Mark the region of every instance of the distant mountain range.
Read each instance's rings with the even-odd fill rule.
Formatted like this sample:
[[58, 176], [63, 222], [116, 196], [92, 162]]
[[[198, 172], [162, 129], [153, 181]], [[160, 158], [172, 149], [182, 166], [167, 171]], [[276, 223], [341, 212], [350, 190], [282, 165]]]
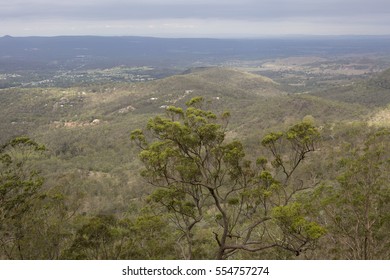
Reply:
[[0, 71], [29, 70], [39, 69], [68, 70], [73, 70], [77, 68], [89, 69], [101, 67], [112, 67], [120, 65], [133, 66], [145, 65], [167, 67], [187, 67], [195, 65], [213, 65], [230, 60], [247, 60], [306, 55], [337, 55], [367, 53], [390, 53], [390, 36], [340, 36], [296, 37], [249, 39], [179, 39], [140, 37], [108, 37], [86, 36], [34, 37], [17, 37], [5, 36], [0, 38]]

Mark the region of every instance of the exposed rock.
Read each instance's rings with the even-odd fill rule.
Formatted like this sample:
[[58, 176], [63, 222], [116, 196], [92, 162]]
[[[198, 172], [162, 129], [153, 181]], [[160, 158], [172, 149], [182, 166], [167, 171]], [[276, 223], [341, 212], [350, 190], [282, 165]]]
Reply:
[[118, 111], [119, 114], [123, 114], [127, 113], [131, 111], [133, 111], [136, 109], [132, 106], [130, 105], [126, 107], [119, 110]]
[[102, 122], [98, 119], [94, 119], [91, 123], [93, 125], [97, 125], [101, 123]]

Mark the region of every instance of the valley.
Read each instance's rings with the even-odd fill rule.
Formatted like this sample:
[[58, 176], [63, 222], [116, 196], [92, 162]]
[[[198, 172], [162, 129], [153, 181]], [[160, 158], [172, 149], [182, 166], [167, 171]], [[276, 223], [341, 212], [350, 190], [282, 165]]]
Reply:
[[[370, 247], [366, 249], [371, 259], [389, 259], [388, 241], [390, 199], [388, 158], [390, 89], [390, 53], [385, 44], [389, 38], [330, 38], [254, 40], [185, 40], [142, 38], [78, 38], [61, 38], [59, 48], [51, 39], [28, 38], [22, 47], [12, 48], [20, 38], [0, 38], [0, 133], [1, 155], [0, 200], [5, 203], [28, 203], [15, 191], [5, 191], [12, 180], [38, 188], [32, 195], [28, 210], [8, 214], [20, 217], [21, 224], [5, 215], [8, 207], [0, 208], [4, 227], [0, 229], [0, 258], [85, 259], [213, 259], [220, 250], [224, 228], [231, 230], [224, 236], [226, 248], [218, 257], [230, 259], [362, 259], [362, 252], [349, 247], [350, 242], [364, 244], [364, 234], [369, 234]], [[183, 186], [176, 182], [165, 186], [161, 181], [161, 166], [170, 166], [176, 171], [163, 178], [168, 182], [180, 174], [181, 184], [187, 180], [198, 186], [219, 177], [203, 177], [191, 169], [195, 152], [191, 138], [199, 135], [200, 154], [208, 154], [203, 160], [213, 171], [216, 163], [209, 158], [226, 152], [217, 162], [228, 170], [221, 181], [233, 190], [218, 189], [220, 200], [214, 205], [213, 194], [194, 188], [178, 193]], [[22, 137], [27, 137], [46, 147], [39, 157], [34, 151], [20, 170], [17, 163], [22, 158], [24, 146], [11, 145], [13, 138], [30, 145]], [[272, 245], [270, 250], [256, 250], [256, 240]], [[307, 139], [311, 140], [309, 149], [302, 154], [298, 152]], [[116, 39], [121, 41], [113, 53], [106, 53]], [[179, 143], [179, 148], [158, 149], [168, 143]], [[366, 215], [373, 226], [367, 229], [361, 221]], [[43, 235], [51, 241], [35, 249]], [[262, 221], [253, 226], [247, 216]], [[25, 233], [20, 239], [14, 238], [17, 231]], [[132, 137], [145, 142], [138, 146]], [[27, 52], [40, 54], [27, 58]], [[360, 205], [373, 205], [369, 211]], [[16, 247], [14, 239], [20, 242], [19, 252]], [[306, 132], [292, 130], [307, 128]]]

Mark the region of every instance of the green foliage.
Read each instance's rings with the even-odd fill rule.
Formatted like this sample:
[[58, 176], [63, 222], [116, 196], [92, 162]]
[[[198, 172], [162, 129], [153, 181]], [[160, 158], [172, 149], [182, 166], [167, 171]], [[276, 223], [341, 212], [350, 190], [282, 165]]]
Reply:
[[[278, 223], [279, 227], [286, 233], [286, 236], [290, 236], [290, 239], [303, 240], [307, 241], [304, 245], [303, 243], [299, 249], [293, 249], [298, 252], [302, 251], [305, 245], [310, 245], [311, 240], [315, 241], [321, 237], [326, 233], [325, 229], [316, 223], [314, 222], [309, 222], [303, 214], [302, 204], [295, 202], [285, 206], [279, 206], [274, 208], [272, 213], [276, 223]], [[294, 240], [290, 240], [291, 243]]]
[[160, 217], [146, 214], [138, 216], [135, 220], [125, 219], [117, 219], [115, 216], [99, 215], [88, 218], [77, 232], [69, 248], [64, 251], [62, 258], [69, 259], [107, 259], [113, 260], [120, 259], [172, 259], [175, 255], [172, 240], [173, 236], [169, 235], [169, 230], [166, 224]]
[[201, 105], [204, 101], [204, 97], [198, 96], [193, 98], [190, 101], [186, 102], [186, 104], [188, 107], [193, 106]]
[[186, 195], [183, 189], [177, 188], [170, 189], [157, 189], [150, 195], [149, 199], [154, 202], [160, 203], [166, 207], [168, 211], [175, 213], [180, 213], [186, 216], [190, 217], [194, 217], [195, 213], [195, 206], [192, 201], [186, 201]]
[[116, 240], [121, 238], [121, 232], [117, 226], [117, 220], [112, 216], [97, 216], [91, 218], [78, 230], [71, 246], [65, 253], [63, 257], [70, 259], [116, 259], [121, 250], [114, 244]]
[[[218, 119], [214, 113], [201, 109], [203, 98], [197, 97], [188, 102], [186, 110], [171, 107], [167, 108], [169, 119], [158, 116], [148, 122], [147, 128], [152, 137], [152, 141], [146, 140], [145, 134], [139, 130], [132, 131], [132, 139], [139, 143], [142, 150], [138, 156], [146, 168], [142, 174], [156, 189], [150, 197], [150, 201], [162, 205], [166, 210], [181, 236], [182, 245], [187, 247], [186, 258], [194, 258], [196, 234], [199, 225], [206, 223], [208, 228], [212, 229], [217, 244], [215, 255], [218, 259], [227, 258], [241, 250], [254, 252], [277, 246], [297, 253], [307, 248], [324, 233], [316, 223], [308, 221], [301, 216], [290, 225], [288, 221], [282, 221], [281, 215], [271, 216], [272, 209], [284, 202], [280, 207], [288, 207], [288, 203], [300, 189], [290, 187], [288, 181], [297, 167], [303, 160], [306, 154], [314, 150], [314, 145], [320, 136], [313, 124], [301, 123], [290, 128], [287, 132], [271, 133], [262, 140], [263, 145], [273, 152], [279, 167], [283, 168], [287, 178], [282, 182], [278, 181], [267, 168], [267, 160], [261, 157], [254, 166], [246, 157], [243, 144], [237, 140], [225, 143], [226, 128], [222, 125], [223, 119]], [[280, 243], [278, 238], [269, 236], [255, 237], [255, 230], [266, 230], [279, 222], [281, 227], [304, 227], [303, 238], [288, 238], [295, 235], [297, 230], [281, 230], [279, 233], [292, 242]], [[294, 159], [282, 160], [282, 141], [289, 141]], [[213, 212], [215, 219], [205, 218]], [[292, 167], [287, 173], [288, 164]], [[274, 219], [274, 223], [268, 222]]]
[[331, 184], [320, 186], [313, 194], [311, 199], [319, 204], [319, 209], [312, 211], [319, 215], [328, 232], [324, 251], [329, 253], [333, 258], [348, 259], [389, 259], [388, 251], [390, 244], [387, 232], [390, 228], [389, 212], [390, 208], [390, 193], [388, 185], [390, 170], [389, 154], [387, 148], [390, 133], [385, 130], [369, 133], [361, 145], [351, 146], [341, 159], [334, 180]]
[[270, 133], [265, 136], [264, 137], [261, 142], [263, 146], [271, 145], [273, 144], [280, 139], [283, 135], [284, 134], [280, 132], [278, 133], [271, 132], [273, 133]]
[[44, 147], [26, 137], [20, 137], [12, 140], [8, 143], [2, 146], [0, 150], [0, 215], [1, 219], [16, 219], [28, 210], [30, 201], [38, 198], [38, 193], [43, 183], [43, 178], [39, 176], [38, 171], [29, 169], [28, 163], [27, 161], [29, 156], [33, 156], [33, 153], [44, 151]]
[[286, 135], [287, 139], [291, 141], [295, 141], [298, 145], [304, 146], [308, 146], [307, 150], [308, 149], [315, 149], [313, 148], [312, 148], [314, 143], [319, 137], [319, 133], [317, 129], [315, 128], [313, 124], [307, 122], [303, 122], [298, 124], [297, 124], [292, 127], [287, 131]]
[[43, 191], [44, 178], [32, 167], [31, 163], [33, 159], [38, 159], [45, 150], [45, 147], [26, 137], [18, 137], [3, 145], [0, 151], [0, 257], [11, 259], [57, 259], [62, 246], [67, 237], [66, 222], [68, 211], [65, 204], [63, 194], [58, 191]]
[[144, 259], [171, 259], [178, 258], [174, 245], [175, 243], [175, 234], [173, 234], [173, 229], [169, 227], [163, 216], [157, 216], [150, 213], [145, 213], [137, 218], [133, 226], [133, 232], [134, 236], [132, 237], [131, 246], [127, 245], [129, 257], [125, 255], [121, 258]]

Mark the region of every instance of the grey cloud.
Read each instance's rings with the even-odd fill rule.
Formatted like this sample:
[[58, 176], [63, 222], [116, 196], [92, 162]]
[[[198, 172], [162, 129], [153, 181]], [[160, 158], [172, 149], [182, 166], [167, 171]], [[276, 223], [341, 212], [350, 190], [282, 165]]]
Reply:
[[38, 0], [19, 0], [0, 5], [0, 19], [20, 17], [28, 19], [35, 18], [55, 18], [107, 20], [134, 19], [188, 18], [201, 18], [261, 20], [301, 17], [332, 17], [380, 14], [390, 13], [390, 1], [386, 0], [300, 0], [293, 1], [289, 0], [225, 0], [221, 1], [199, 0], [185, 1], [181, 0], [135, 0], [131, 1], [117, 0], [77, 0], [60, 1]]
[[384, 0], [66, 0], [0, 0], [0, 36], [7, 34], [37, 35], [80, 34], [157, 35], [164, 34], [186, 36], [208, 34], [242, 35], [249, 34], [255, 36], [261, 34], [389, 34], [388, 27], [390, 23], [390, 0]]

